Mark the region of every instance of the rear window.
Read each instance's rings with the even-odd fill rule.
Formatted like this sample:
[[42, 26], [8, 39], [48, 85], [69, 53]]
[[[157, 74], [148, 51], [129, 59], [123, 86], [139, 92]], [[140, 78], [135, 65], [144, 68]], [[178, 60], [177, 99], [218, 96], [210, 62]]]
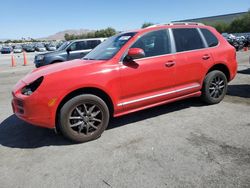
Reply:
[[206, 40], [209, 47], [212, 47], [217, 46], [219, 42], [218, 43], [218, 39], [214, 36], [214, 34], [207, 29], [200, 29]]
[[176, 28], [178, 29], [173, 29], [173, 34], [175, 39], [176, 51], [179, 52], [193, 50], [204, 48], [204, 45], [200, 35], [197, 29], [193, 28]]

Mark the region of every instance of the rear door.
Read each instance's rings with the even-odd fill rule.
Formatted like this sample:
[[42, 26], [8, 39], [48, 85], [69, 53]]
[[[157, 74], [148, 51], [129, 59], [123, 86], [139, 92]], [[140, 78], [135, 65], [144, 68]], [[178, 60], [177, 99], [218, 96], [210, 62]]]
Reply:
[[211, 53], [207, 48], [207, 45], [199, 29], [195, 28], [175, 28], [171, 30], [174, 38], [175, 47], [176, 51], [175, 57], [176, 67], [176, 86], [182, 91], [178, 93], [180, 96], [197, 91], [201, 89], [204, 76], [206, 73], [208, 65], [209, 67], [213, 63], [213, 59]]
[[73, 43], [72, 43], [70, 47], [71, 49], [71, 50], [68, 54], [68, 58], [66, 59], [70, 60], [83, 58], [85, 55], [91, 51], [92, 50], [88, 48], [90, 47], [88, 46], [86, 41], [78, 41]]

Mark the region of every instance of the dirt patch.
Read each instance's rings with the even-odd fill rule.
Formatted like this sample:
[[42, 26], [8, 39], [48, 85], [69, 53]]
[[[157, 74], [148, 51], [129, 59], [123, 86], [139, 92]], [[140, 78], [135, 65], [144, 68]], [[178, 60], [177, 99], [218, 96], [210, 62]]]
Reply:
[[225, 159], [226, 161], [230, 161], [235, 163], [238, 165], [250, 165], [250, 148], [242, 148], [234, 146], [231, 146], [227, 144], [213, 139], [203, 134], [199, 134], [191, 133], [190, 137], [186, 139], [190, 142], [188, 143], [192, 144], [194, 146], [199, 147], [204, 149], [205, 147], [205, 152], [203, 152], [205, 155], [206, 159], [208, 159], [212, 162], [217, 162], [215, 163], [220, 164], [219, 159]]

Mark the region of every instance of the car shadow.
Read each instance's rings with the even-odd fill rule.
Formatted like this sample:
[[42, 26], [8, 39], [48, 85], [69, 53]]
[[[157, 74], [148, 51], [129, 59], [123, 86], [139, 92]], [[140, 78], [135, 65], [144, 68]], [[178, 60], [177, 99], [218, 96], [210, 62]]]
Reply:
[[161, 115], [166, 114], [177, 111], [182, 110], [187, 108], [192, 107], [206, 106], [206, 104], [201, 101], [200, 98], [192, 98], [184, 100], [168, 104], [159, 106], [144, 110], [133, 113], [117, 118], [113, 118], [110, 123], [107, 129], [107, 130], [120, 127], [127, 124], [133, 123], [147, 119], [156, 117]]
[[[37, 127], [27, 123], [21, 120], [14, 115], [11, 116], [4, 120], [0, 125], [0, 145], [7, 147], [14, 148], [30, 149], [34, 148], [38, 148], [48, 146], [52, 146], [69, 145], [74, 144], [63, 137], [63, 136], [55, 134], [53, 130], [44, 128]], [[106, 131], [126, 125], [132, 123], [155, 117], [164, 114], [169, 113], [191, 107], [198, 106], [204, 106], [205, 104], [201, 102], [197, 97], [192, 99], [188, 99], [183, 101], [180, 101], [166, 105], [159, 106], [120, 117], [111, 119], [110, 123]]]
[[231, 96], [235, 96], [245, 98], [250, 98], [250, 85], [248, 84], [244, 84], [240, 85], [228, 85], [228, 88], [227, 95]]
[[0, 125], [0, 145], [13, 148], [37, 148], [45, 146], [58, 145], [66, 145], [71, 144], [70, 142], [59, 135], [55, 134], [54, 130], [43, 128], [38, 127], [27, 123], [21, 120], [14, 115], [11, 115], [11, 116], [4, 120]]
[[250, 68], [242, 70], [241, 70], [236, 73], [245, 74], [249, 74], [250, 76]]

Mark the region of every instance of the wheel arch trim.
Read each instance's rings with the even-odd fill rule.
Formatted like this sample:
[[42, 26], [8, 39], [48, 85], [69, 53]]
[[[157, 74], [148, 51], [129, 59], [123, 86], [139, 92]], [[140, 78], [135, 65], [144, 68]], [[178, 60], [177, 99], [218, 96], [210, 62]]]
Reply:
[[78, 95], [85, 94], [92, 94], [97, 96], [101, 98], [106, 103], [108, 107], [110, 112], [110, 116], [113, 116], [114, 112], [114, 108], [115, 106], [114, 101], [110, 95], [104, 90], [97, 87], [83, 87], [81, 88], [80, 88], [72, 90], [62, 97], [58, 102], [58, 104], [55, 111], [55, 126], [57, 129], [58, 122], [58, 118], [60, 110], [65, 103], [69, 100]]
[[[228, 83], [231, 79], [231, 75], [229, 67], [224, 63], [222, 62], [218, 62], [220, 63], [217, 63], [210, 67], [207, 72], [205, 76], [209, 73], [214, 70], [218, 70], [224, 73], [228, 81]], [[205, 78], [206, 77], [204, 77], [203, 82]]]

